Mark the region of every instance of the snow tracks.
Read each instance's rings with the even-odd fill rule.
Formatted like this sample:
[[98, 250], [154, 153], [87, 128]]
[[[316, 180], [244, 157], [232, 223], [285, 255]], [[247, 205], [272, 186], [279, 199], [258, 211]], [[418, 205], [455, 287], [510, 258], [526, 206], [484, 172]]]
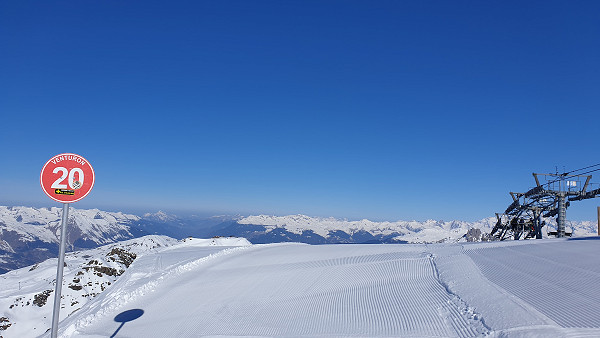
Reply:
[[[488, 332], [480, 317], [457, 296], [448, 291], [447, 286], [440, 282], [433, 256], [427, 252], [425, 246], [403, 245], [334, 245], [316, 246], [289, 244], [263, 246], [220, 257], [217, 264], [204, 265], [173, 278], [165, 279], [148, 297], [140, 297], [119, 310], [142, 309], [145, 315], [122, 326], [118, 335], [136, 337], [252, 336], [339, 336], [470, 337], [484, 334]], [[110, 335], [118, 327], [107, 315], [105, 320], [79, 329], [78, 335]]]
[[[496, 248], [482, 245], [465, 246], [466, 252], [478, 266], [485, 277], [508, 292], [529, 305], [563, 328], [600, 328], [600, 288], [598, 284], [600, 280], [600, 240], [596, 237], [587, 239], [571, 240], [548, 240], [531, 243], [498, 244]], [[590, 331], [598, 335], [598, 330]], [[567, 334], [572, 330], [566, 330]]]

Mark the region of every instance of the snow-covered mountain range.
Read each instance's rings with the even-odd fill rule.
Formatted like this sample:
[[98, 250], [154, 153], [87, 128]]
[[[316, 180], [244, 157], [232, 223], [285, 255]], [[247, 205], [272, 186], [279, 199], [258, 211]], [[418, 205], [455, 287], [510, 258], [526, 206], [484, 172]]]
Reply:
[[[231, 219], [224, 216], [220, 216], [204, 218], [190, 218], [184, 219], [161, 212], [140, 216], [118, 212], [109, 212], [96, 209], [83, 210], [70, 207], [66, 238], [67, 246], [67, 251], [86, 249], [152, 234], [163, 235], [179, 239], [189, 236], [200, 237], [205, 237], [207, 228]], [[0, 206], [0, 273], [36, 263], [58, 255], [60, 230], [62, 215], [62, 208], [38, 208], [18, 206]]]
[[489, 218], [476, 222], [427, 220], [422, 222], [417, 221], [375, 222], [365, 219], [358, 221], [341, 220], [334, 218], [328, 218], [310, 217], [305, 215], [275, 216], [260, 215], [246, 217], [237, 221], [238, 224], [264, 227], [265, 234], [270, 234], [273, 239], [265, 242], [273, 242], [277, 235], [292, 240], [309, 234], [315, 242], [321, 243], [428, 243], [450, 241], [457, 241], [464, 237], [469, 229], [477, 228], [484, 232], [489, 232], [495, 223], [495, 218]]
[[[493, 228], [496, 218], [487, 218], [476, 222], [432, 220], [416, 221], [376, 222], [366, 220], [354, 221], [341, 219], [312, 217], [304, 215], [274, 216], [263, 215], [243, 217], [237, 216], [192, 217], [180, 217], [162, 212], [150, 213], [139, 216], [115, 212], [108, 212], [95, 209], [86, 210], [71, 208], [67, 230], [68, 251], [94, 247], [151, 234], [164, 235], [178, 239], [189, 237], [208, 238], [216, 236], [228, 236], [243, 237], [254, 243], [300, 242], [312, 244], [359, 243], [424, 243], [470, 241], [478, 241]], [[50, 257], [56, 257], [58, 252], [61, 212], [61, 208], [0, 207], [0, 273], [39, 262]], [[595, 235], [597, 231], [596, 222], [569, 222], [575, 237]], [[549, 219], [549, 228], [553, 227], [554, 221]]]
[[[245, 237], [255, 243], [264, 243], [296, 241], [312, 244], [339, 243], [426, 243], [472, 241], [479, 241], [489, 233], [497, 221], [495, 217], [488, 218], [473, 222], [432, 220], [414, 221], [375, 222], [364, 219], [359, 221], [342, 220], [334, 218], [322, 218], [303, 215], [275, 216], [260, 215], [242, 218], [236, 221], [232, 228], [232, 234]], [[568, 222], [574, 237], [593, 236], [597, 234], [597, 223], [589, 221], [581, 222]], [[554, 219], [546, 219], [549, 229], [555, 229], [556, 225]], [[543, 237], [548, 237], [544, 229]]]
[[[38, 262], [57, 255], [58, 251], [62, 212], [61, 208], [47, 208], [13, 207], [0, 206], [0, 273], [12, 269]], [[129, 239], [143, 235], [131, 226], [141, 218], [137, 216], [120, 213], [107, 212], [96, 209], [86, 210], [71, 208], [69, 214], [69, 219], [67, 229], [67, 247], [69, 251], [87, 248], [92, 248], [106, 244]]]

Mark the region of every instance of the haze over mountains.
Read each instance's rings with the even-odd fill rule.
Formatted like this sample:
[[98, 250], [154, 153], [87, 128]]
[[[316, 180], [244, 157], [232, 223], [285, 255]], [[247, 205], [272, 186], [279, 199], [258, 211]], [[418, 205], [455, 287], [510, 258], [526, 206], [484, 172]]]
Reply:
[[[239, 216], [189, 217], [179, 217], [161, 212], [146, 214], [142, 216], [91, 209], [87, 210], [70, 208], [67, 232], [67, 252], [92, 248], [107, 244], [148, 235], [163, 235], [178, 239], [188, 237], [207, 238], [217, 236], [228, 236], [243, 237], [255, 244], [287, 242], [299, 242], [312, 244], [359, 243], [432, 243], [436, 242], [477, 241], [495, 225], [495, 218], [488, 218], [476, 222], [427, 220], [422, 222], [416, 221], [374, 222], [367, 220], [353, 221], [330, 218], [309, 217], [304, 215], [274, 216], [263, 215], [243, 217]], [[58, 250], [62, 208], [37, 208], [17, 206], [0, 206], [0, 273], [39, 262], [57, 256]], [[575, 237], [596, 235], [596, 222], [571, 222]], [[467, 235], [470, 229], [480, 229]], [[551, 228], [553, 222], [549, 220]]]

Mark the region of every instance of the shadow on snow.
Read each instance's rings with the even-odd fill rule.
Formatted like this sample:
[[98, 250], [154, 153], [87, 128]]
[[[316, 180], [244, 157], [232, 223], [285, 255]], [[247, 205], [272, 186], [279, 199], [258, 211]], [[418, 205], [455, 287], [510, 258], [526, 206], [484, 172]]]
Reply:
[[143, 310], [139, 309], [131, 309], [133, 310], [129, 310], [119, 313], [114, 319], [115, 322], [120, 322], [121, 324], [117, 329], [110, 337], [112, 338], [116, 336], [119, 331], [124, 325], [127, 322], [132, 321], [142, 316], [144, 312]]

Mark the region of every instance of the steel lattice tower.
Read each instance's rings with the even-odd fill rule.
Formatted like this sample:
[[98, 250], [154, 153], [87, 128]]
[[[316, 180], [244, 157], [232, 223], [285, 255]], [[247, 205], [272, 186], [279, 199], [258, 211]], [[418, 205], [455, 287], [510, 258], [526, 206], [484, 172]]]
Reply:
[[[522, 238], [526, 239], [533, 238], [542, 239], [541, 228], [546, 224], [541, 218], [556, 217], [557, 231], [547, 233], [559, 237], [563, 237], [572, 235], [566, 231], [566, 211], [572, 201], [575, 201], [597, 197], [600, 193], [600, 188], [588, 191], [592, 175], [575, 175], [568, 173], [544, 174], [532, 173], [537, 186], [524, 193], [509, 192], [514, 200], [503, 213], [496, 213], [497, 222], [489, 235], [494, 238], [502, 240], [510, 238], [517, 240]], [[544, 184], [539, 183], [542, 177], [547, 180]]]

